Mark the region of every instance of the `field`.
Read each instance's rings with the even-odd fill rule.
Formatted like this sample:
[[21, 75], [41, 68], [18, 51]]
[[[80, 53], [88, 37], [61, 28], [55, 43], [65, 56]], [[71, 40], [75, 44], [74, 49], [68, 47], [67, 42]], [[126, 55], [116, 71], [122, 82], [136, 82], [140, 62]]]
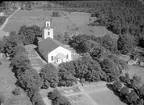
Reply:
[[2, 63], [2, 65], [0, 65], [0, 94], [3, 94], [6, 98], [6, 100], [4, 104], [7, 105], [20, 105], [18, 104], [25, 105], [31, 105], [31, 102], [30, 102], [28, 97], [26, 95], [24, 91], [22, 91], [20, 96], [14, 96], [12, 93], [12, 92], [16, 86], [15, 85], [16, 79], [14, 75], [15, 74], [11, 72], [11, 68], [9, 68], [9, 64], [10, 62], [6, 60], [3, 60]]
[[94, 101], [95, 100], [99, 105], [127, 105], [125, 103], [121, 102], [117, 96], [110, 90], [105, 90], [107, 91], [103, 91], [90, 93], [90, 95]]
[[[74, 12], [70, 13], [62, 11], [60, 11], [58, 12], [62, 15], [59, 17], [52, 17], [52, 20], [51, 25], [54, 29], [54, 35], [61, 34], [62, 34], [66, 31], [68, 31], [70, 35], [73, 34], [75, 34], [75, 32], [80, 33], [82, 33], [90, 35], [102, 36], [110, 32], [104, 27], [96, 26], [94, 27], [86, 25], [89, 23], [89, 17], [90, 17], [89, 13], [79, 12]], [[35, 24], [36, 25], [41, 26], [39, 27], [44, 27], [46, 19], [48, 21], [51, 16], [52, 11], [36, 10], [26, 11], [28, 10], [20, 10], [12, 17], [11, 18], [6, 25], [3, 30], [8, 32], [13, 31], [18, 31], [21, 26], [24, 25], [30, 26]]]

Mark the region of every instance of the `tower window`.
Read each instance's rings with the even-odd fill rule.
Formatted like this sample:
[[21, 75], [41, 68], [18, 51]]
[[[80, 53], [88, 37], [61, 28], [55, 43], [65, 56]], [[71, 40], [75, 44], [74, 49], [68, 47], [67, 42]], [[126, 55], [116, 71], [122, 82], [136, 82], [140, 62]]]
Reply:
[[68, 59], [68, 53], [66, 56], [66, 59]]
[[50, 32], [48, 32], [48, 35], [50, 35]]

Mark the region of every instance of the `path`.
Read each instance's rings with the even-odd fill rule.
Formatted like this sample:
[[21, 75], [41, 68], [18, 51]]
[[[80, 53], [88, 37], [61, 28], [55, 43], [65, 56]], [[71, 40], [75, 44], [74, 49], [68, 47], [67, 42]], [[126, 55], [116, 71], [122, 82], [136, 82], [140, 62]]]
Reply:
[[14, 13], [9, 16], [0, 28], [0, 30], [4, 30], [3, 29], [7, 23], [10, 18], [17, 12], [21, 9], [20, 8], [19, 6], [18, 8]]
[[7, 23], [10, 18], [17, 12], [21, 9], [20, 8], [19, 6], [18, 9], [12, 14], [8, 17], [7, 18], [3, 24], [0, 28], [0, 38], [2, 38], [6, 33], [7, 32], [3, 31], [3, 29]]

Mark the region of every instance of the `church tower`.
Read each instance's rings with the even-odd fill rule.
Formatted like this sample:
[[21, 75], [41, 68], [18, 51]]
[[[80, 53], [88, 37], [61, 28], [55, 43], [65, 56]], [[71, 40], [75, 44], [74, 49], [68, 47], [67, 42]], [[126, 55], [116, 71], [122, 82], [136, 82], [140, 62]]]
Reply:
[[44, 30], [43, 39], [45, 39], [49, 37], [53, 39], [53, 28], [50, 27], [50, 21], [46, 21]]

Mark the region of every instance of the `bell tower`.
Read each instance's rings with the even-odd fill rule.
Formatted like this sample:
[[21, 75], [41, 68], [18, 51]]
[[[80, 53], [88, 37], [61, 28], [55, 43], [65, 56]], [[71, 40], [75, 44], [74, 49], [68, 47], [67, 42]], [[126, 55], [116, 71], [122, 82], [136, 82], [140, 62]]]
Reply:
[[48, 37], [53, 39], [53, 28], [50, 27], [50, 21], [46, 21], [45, 25], [43, 38], [45, 39], [48, 38]]

